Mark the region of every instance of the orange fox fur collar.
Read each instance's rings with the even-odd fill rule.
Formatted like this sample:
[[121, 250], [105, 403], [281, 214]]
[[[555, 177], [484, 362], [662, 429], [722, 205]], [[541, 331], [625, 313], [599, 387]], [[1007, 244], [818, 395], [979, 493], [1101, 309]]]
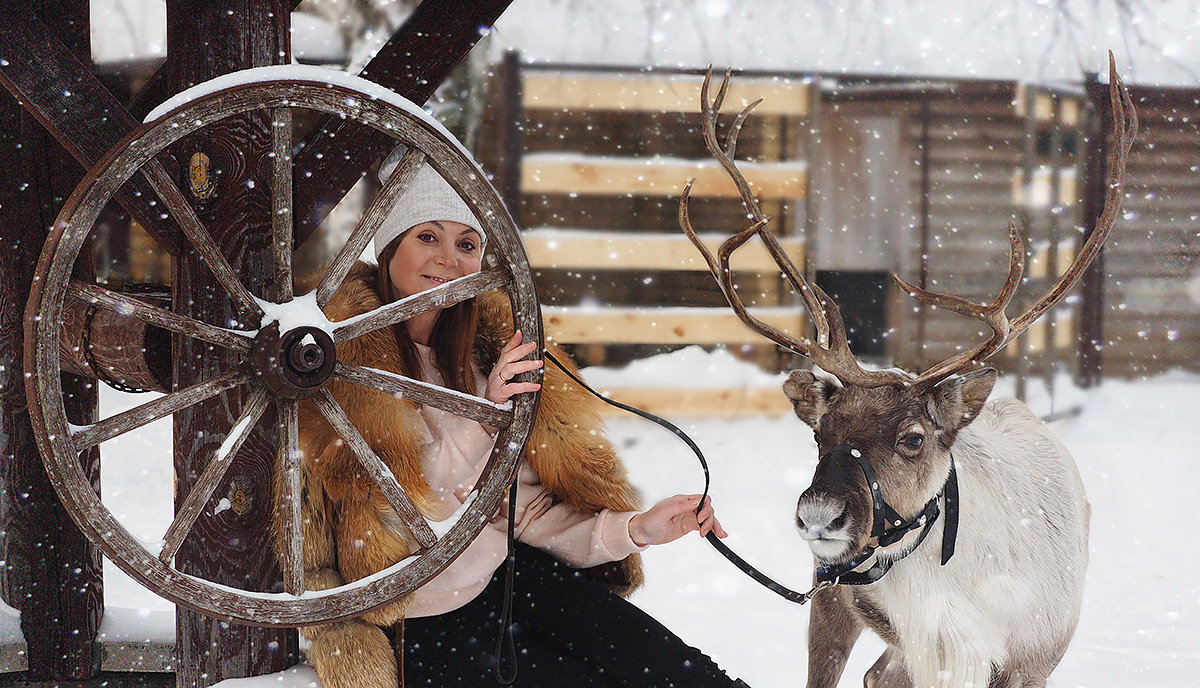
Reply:
[[[382, 525], [378, 508], [387, 504], [377, 488], [359, 467], [357, 459], [309, 403], [301, 403], [301, 448], [304, 454], [304, 534], [305, 566], [310, 589], [326, 588], [362, 578], [407, 557], [412, 550], [402, 537]], [[639, 499], [605, 433], [598, 412], [598, 402], [552, 365], [545, 368], [540, 406], [525, 453], [547, 489], [577, 509], [595, 511], [605, 508], [621, 511], [638, 509]], [[330, 391], [362, 434], [419, 508], [430, 495], [419, 470], [420, 432], [417, 406], [410, 401], [335, 379], [329, 382]], [[513, 330], [508, 298], [499, 291], [477, 297], [480, 315], [476, 352], [479, 369], [486, 374]], [[325, 308], [326, 316], [334, 322], [378, 308], [382, 304], [374, 289], [375, 267], [359, 262]], [[402, 374], [397, 341], [385, 328], [339, 345], [339, 360]], [[622, 594], [627, 594], [643, 582], [640, 558], [636, 553], [625, 560], [587, 570]], [[403, 616], [403, 601], [370, 612], [364, 619], [380, 625], [389, 625]], [[569, 360], [555, 345], [546, 346], [561, 361]]]

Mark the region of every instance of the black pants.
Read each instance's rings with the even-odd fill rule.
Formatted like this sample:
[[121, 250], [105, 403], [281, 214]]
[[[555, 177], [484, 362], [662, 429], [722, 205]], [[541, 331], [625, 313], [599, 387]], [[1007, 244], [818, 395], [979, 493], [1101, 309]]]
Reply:
[[[742, 686], [725, 675], [708, 656], [689, 646], [645, 612], [575, 570], [537, 549], [517, 542], [513, 624], [515, 632], [518, 667], [515, 685], [521, 688], [610, 688], [643, 686], [649, 688], [697, 688]], [[503, 566], [483, 592], [465, 607], [439, 616], [406, 619], [404, 623], [404, 677], [407, 686], [461, 686], [484, 687], [497, 685], [493, 673], [503, 593]]]

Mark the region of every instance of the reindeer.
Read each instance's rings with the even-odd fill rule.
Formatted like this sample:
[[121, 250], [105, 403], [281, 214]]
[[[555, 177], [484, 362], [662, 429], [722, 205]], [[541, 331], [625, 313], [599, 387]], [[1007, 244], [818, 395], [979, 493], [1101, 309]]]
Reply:
[[[868, 370], [860, 366], [849, 348], [840, 310], [818, 286], [810, 284], [780, 248], [734, 158], [738, 130], [757, 101], [737, 116], [723, 149], [716, 136], [716, 119], [729, 82], [728, 72], [714, 101], [708, 101], [710, 71], [702, 87], [701, 106], [705, 144], [737, 186], [753, 225], [725, 240], [714, 257], [699, 240], [688, 218], [689, 181], [680, 198], [679, 223], [703, 255], [730, 306], [747, 325], [781, 346], [809, 359], [837, 380], [802, 370], [792, 371], [782, 387], [798, 417], [812, 428], [820, 454], [812, 483], [799, 498], [794, 521], [818, 562], [809, 631], [809, 688], [836, 686], [852, 647], [864, 628], [873, 629], [889, 646], [864, 678], [865, 686], [1042, 687], [1064, 653], [1078, 622], [1087, 557], [1089, 507], [1078, 472], [1067, 450], [1023, 403], [1010, 399], [987, 402], [998, 372], [980, 366], [1067, 294], [1106, 241], [1119, 211], [1125, 162], [1137, 129], [1136, 114], [1110, 54], [1110, 96], [1116, 145], [1109, 155], [1105, 211], [1062, 279], [1011, 322], [1004, 312], [1020, 282], [1025, 260], [1025, 242], [1010, 223], [1009, 274], [998, 296], [987, 305], [919, 288], [895, 277], [904, 291], [919, 301], [981, 320], [992, 331], [989, 339], [915, 375], [898, 369]], [[815, 341], [793, 337], [750, 315], [734, 288], [728, 263], [732, 252], [758, 234], [803, 301], [815, 328]]]

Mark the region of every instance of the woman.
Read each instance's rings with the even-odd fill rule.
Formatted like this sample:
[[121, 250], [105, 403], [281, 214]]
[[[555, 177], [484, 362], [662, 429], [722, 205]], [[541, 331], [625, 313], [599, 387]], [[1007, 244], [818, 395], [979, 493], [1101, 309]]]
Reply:
[[[513, 332], [507, 298], [493, 292], [345, 343], [338, 354], [346, 362], [392, 371], [502, 403], [516, 395], [543, 389], [540, 409], [518, 471], [514, 624], [520, 686], [738, 686], [707, 658], [622, 598], [641, 583], [640, 551], [695, 531], [725, 535], [707, 502], [698, 514], [700, 495], [677, 495], [639, 512], [635, 492], [603, 431], [593, 399], [555, 368], [544, 371], [544, 383], [514, 381], [516, 375], [542, 369], [542, 361], [528, 359], [537, 346]], [[397, 684], [397, 666], [390, 641], [403, 645], [400, 675], [408, 686], [493, 685], [503, 592], [503, 566], [507, 551], [508, 508], [504, 508], [452, 564], [408, 597], [355, 620], [308, 630], [310, 658], [326, 688], [391, 688]], [[305, 557], [310, 588], [319, 589], [359, 579], [404, 558], [413, 550], [411, 536], [369, 479], [357, 471], [357, 461], [311, 406], [302, 410], [301, 443], [305, 458]], [[378, 268], [359, 263], [325, 309], [330, 320], [341, 320], [480, 270], [485, 238], [480, 224], [457, 194], [431, 167], [421, 169], [374, 239]], [[469, 495], [492, 449], [496, 428], [348, 383], [330, 383], [331, 391], [424, 514], [436, 522], [450, 517]], [[567, 356], [550, 346], [559, 361]]]

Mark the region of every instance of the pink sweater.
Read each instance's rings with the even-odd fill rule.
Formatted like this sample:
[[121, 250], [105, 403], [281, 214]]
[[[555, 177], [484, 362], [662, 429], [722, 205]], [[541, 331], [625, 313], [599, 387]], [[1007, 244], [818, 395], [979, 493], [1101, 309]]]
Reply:
[[[573, 567], [582, 568], [619, 560], [646, 548], [634, 543], [629, 533], [629, 521], [639, 512], [616, 512], [606, 509], [597, 513], [581, 512], [558, 501], [543, 485], [531, 465], [523, 459], [519, 465], [515, 533], [518, 540], [546, 551]], [[452, 516], [470, 494], [493, 448], [494, 440], [479, 423], [427, 405], [420, 410], [427, 427], [422, 464], [424, 476], [440, 503], [429, 519], [439, 522]], [[418, 617], [447, 613], [468, 603], [482, 591], [507, 556], [508, 501], [504, 501], [498, 514], [447, 568], [410, 595], [406, 616]], [[417, 345], [422, 358], [421, 379], [440, 385], [445, 383], [433, 363], [431, 349]], [[485, 389], [486, 379], [477, 372], [477, 389]]]

